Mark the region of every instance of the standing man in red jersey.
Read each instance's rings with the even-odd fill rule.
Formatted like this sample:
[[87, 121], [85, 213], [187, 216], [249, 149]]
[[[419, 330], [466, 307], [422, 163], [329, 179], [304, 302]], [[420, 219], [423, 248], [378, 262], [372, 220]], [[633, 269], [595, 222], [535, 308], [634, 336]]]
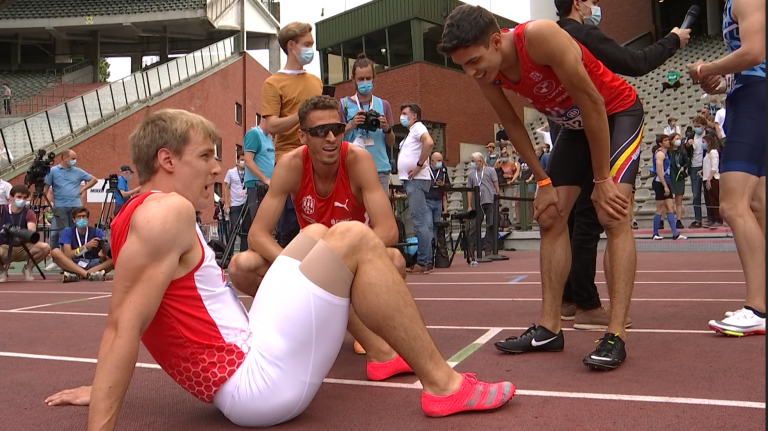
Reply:
[[[47, 398], [46, 404], [90, 404], [88, 431], [115, 429], [142, 342], [161, 368], [182, 387], [203, 402], [212, 403], [234, 424], [249, 427], [266, 427], [286, 422], [300, 415], [310, 404], [339, 354], [346, 330], [351, 304], [362, 322], [393, 346], [412, 367], [424, 387], [421, 397], [423, 413], [434, 418], [471, 410], [491, 410], [506, 404], [515, 392], [510, 381], [491, 384], [478, 381], [473, 374], [458, 374], [446, 363], [429, 335], [409, 290], [388, 255], [385, 246], [371, 229], [356, 221], [339, 222], [330, 229], [318, 223], [307, 227], [278, 255], [261, 282], [248, 313], [226, 281], [195, 220], [195, 211], [205, 209], [211, 200], [213, 186], [220, 172], [213, 144], [221, 138], [213, 125], [202, 117], [180, 110], [162, 110], [148, 116], [130, 139], [130, 151], [141, 182], [140, 193], [127, 202], [112, 224], [113, 254], [116, 268], [109, 314], [99, 350], [93, 386], [64, 391]], [[302, 126], [317, 131], [339, 130], [337, 106], [303, 119]], [[326, 152], [327, 143], [311, 140], [312, 151]], [[281, 204], [275, 200], [270, 206], [276, 220]], [[329, 150], [323, 161], [330, 164], [334, 152]]]
[[[483, 94], [495, 110], [520, 156], [528, 161], [539, 186], [534, 203], [536, 217], [541, 229], [542, 316], [540, 324], [530, 328], [518, 337], [511, 337], [495, 344], [499, 350], [510, 353], [522, 353], [534, 351], [560, 351], [565, 347], [560, 316], [563, 289], [571, 266], [571, 252], [567, 229], [567, 219], [585, 181], [591, 178], [595, 185], [592, 195], [599, 220], [607, 235], [606, 268], [612, 308], [609, 325], [597, 348], [582, 360], [591, 369], [608, 370], [618, 367], [625, 360], [625, 323], [633, 287], [636, 264], [636, 251], [629, 219], [629, 199], [638, 169], [640, 146], [644, 122], [642, 105], [634, 89], [606, 68], [555, 23], [550, 21], [531, 21], [510, 29], [500, 29], [492, 13], [480, 7], [462, 5], [454, 10], [446, 21], [440, 49], [476, 80]], [[524, 125], [502, 90], [511, 90], [527, 100], [538, 110], [562, 127], [545, 172], [539, 163]]]

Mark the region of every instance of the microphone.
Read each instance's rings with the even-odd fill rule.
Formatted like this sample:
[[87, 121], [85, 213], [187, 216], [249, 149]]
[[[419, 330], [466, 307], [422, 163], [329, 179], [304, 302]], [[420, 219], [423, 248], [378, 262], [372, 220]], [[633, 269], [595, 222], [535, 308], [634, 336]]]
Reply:
[[700, 11], [699, 5], [691, 6], [686, 15], [684, 22], [680, 28], [683, 29], [689, 29], [694, 22], [697, 18]]

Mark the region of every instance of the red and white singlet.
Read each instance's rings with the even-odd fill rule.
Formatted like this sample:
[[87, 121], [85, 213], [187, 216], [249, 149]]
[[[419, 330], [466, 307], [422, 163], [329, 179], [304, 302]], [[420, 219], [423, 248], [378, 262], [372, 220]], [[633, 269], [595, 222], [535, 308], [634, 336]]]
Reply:
[[297, 193], [293, 200], [299, 224], [302, 229], [311, 224], [321, 223], [329, 228], [335, 224], [344, 221], [358, 221], [368, 225], [369, 219], [365, 208], [356, 199], [352, 191], [347, 168], [348, 142], [341, 142], [339, 166], [334, 186], [330, 194], [326, 197], [321, 197], [316, 193], [313, 174], [311, 158], [306, 145], [302, 151], [302, 162], [303, 166], [301, 184]]
[[[500, 72], [495, 83], [518, 94], [529, 102], [539, 111], [555, 122], [565, 128], [579, 130], [584, 128], [580, 109], [575, 103], [552, 69], [535, 63], [528, 54], [525, 44], [525, 28], [531, 21], [516, 26], [513, 30], [507, 29], [501, 29], [502, 33], [513, 32], [515, 44], [520, 63], [521, 73], [520, 83], [512, 84]], [[582, 62], [591, 80], [604, 100], [606, 110], [608, 115], [623, 111], [631, 107], [638, 98], [634, 88], [609, 70], [575, 39], [582, 53]]]
[[[160, 367], [185, 389], [202, 401], [210, 403], [220, 387], [241, 365], [249, 351], [251, 333], [247, 315], [235, 293], [225, 281], [223, 271], [217, 264], [214, 253], [208, 246], [200, 230], [196, 225], [197, 236], [203, 252], [201, 260], [191, 272], [171, 282], [151, 323], [142, 337], [142, 342]], [[114, 263], [118, 261], [121, 249], [127, 239], [132, 213], [154, 192], [148, 192], [131, 198], [111, 224], [111, 235]]]

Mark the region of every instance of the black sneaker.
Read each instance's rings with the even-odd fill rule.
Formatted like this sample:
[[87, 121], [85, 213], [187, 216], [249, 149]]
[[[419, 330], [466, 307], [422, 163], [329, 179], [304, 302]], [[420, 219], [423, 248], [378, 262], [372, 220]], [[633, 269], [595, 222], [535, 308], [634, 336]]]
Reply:
[[564, 350], [564, 338], [562, 330], [556, 335], [542, 326], [538, 326], [534, 325], [526, 330], [523, 334], [517, 337], [510, 337], [505, 340], [502, 340], [495, 343], [495, 347], [502, 352], [516, 354], [537, 351], [543, 351], [558, 352]]
[[676, 228], [679, 229], [684, 229], [684, 225], [682, 224], [681, 220], [677, 220], [676, 223]]
[[602, 339], [596, 340], [599, 344], [594, 351], [583, 359], [583, 363], [592, 370], [605, 371], [611, 370], [617, 368], [626, 358], [625, 342], [617, 335], [615, 334], [606, 333]]

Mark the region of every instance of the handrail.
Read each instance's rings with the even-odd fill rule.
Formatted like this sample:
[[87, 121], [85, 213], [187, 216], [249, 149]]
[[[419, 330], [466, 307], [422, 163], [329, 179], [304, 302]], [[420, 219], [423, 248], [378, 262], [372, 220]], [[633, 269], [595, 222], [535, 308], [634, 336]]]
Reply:
[[32, 162], [34, 153], [41, 149], [47, 150], [55, 144], [72, 137], [140, 104], [162, 96], [168, 91], [206, 72], [215, 66], [240, 53], [238, 36], [232, 36], [142, 72], [136, 72], [120, 80], [105, 84], [79, 96], [65, 101], [28, 117], [0, 128], [0, 170], [6, 173], [15, 169], [21, 164]]
[[91, 64], [91, 60], [87, 59], [70, 66], [69, 66], [61, 70], [61, 75], [65, 75], [72, 72], [79, 70]]

